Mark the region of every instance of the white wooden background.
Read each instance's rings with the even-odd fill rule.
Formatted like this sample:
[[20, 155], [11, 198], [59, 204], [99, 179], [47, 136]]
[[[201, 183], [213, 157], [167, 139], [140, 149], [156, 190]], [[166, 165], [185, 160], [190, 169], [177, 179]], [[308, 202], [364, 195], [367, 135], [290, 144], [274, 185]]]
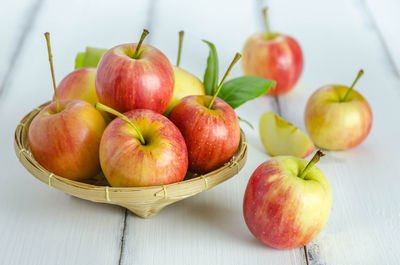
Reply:
[[[0, 11], [0, 264], [7, 264], [215, 264], [311, 264], [315, 265], [386, 264], [400, 264], [400, 165], [399, 161], [400, 111], [400, 1], [396, 0], [291, 0], [242, 0], [206, 1], [164, 0], [134, 1], [130, 0], [98, 1], [2, 0]], [[363, 145], [345, 152], [328, 152], [319, 165], [331, 183], [333, 194], [333, 206], [329, 222], [321, 234], [305, 248], [281, 251], [268, 248], [257, 241], [249, 232], [242, 217], [242, 198], [249, 176], [259, 164], [269, 158], [264, 151], [256, 131], [243, 124], [249, 143], [248, 162], [240, 174], [218, 187], [168, 207], [149, 220], [140, 219], [122, 208], [88, 202], [64, 194], [37, 181], [20, 165], [13, 151], [13, 132], [23, 115], [50, 98], [52, 94], [49, 69], [43, 32], [51, 31], [56, 75], [58, 81], [73, 69], [75, 54], [86, 46], [110, 47], [125, 42], [136, 42], [143, 28], [148, 28], [151, 32], [147, 41], [164, 51], [174, 63], [176, 59], [177, 32], [182, 29], [186, 31], [181, 66], [202, 77], [209, 48], [199, 40], [206, 39], [214, 42], [219, 52], [221, 72], [225, 69], [236, 51], [240, 51], [247, 37], [257, 31], [263, 30], [260, 10], [266, 3], [270, 8], [271, 28], [292, 35], [301, 43], [305, 57], [305, 71], [293, 93], [278, 98], [264, 97], [238, 108], [238, 114], [256, 125], [261, 114], [267, 111], [275, 111], [304, 130], [303, 113], [306, 101], [313, 91], [324, 84], [337, 83], [350, 84], [361, 67], [366, 73], [356, 87], [370, 102], [374, 117], [372, 132]], [[236, 65], [230, 77], [241, 76], [241, 68]]]

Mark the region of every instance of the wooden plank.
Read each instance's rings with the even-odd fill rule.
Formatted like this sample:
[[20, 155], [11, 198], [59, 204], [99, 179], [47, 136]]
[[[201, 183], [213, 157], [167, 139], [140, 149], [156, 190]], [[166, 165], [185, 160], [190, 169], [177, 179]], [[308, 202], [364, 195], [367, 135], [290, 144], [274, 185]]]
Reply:
[[400, 78], [400, 39], [399, 35], [400, 29], [400, 25], [398, 15], [400, 12], [400, 2], [395, 0], [384, 0], [378, 1], [364, 0], [365, 12], [371, 16], [370, 22], [371, 24], [382, 38], [384, 48], [388, 51], [388, 55], [394, 65], [394, 69]]
[[[25, 41], [30, 30], [34, 24], [42, 4], [42, 0], [22, 0], [17, 3], [8, 3], [10, 6], [4, 5], [0, 10], [0, 16], [4, 22], [0, 24], [0, 31], [2, 35], [2, 40], [0, 43], [0, 62], [0, 98], [5, 86], [7, 85], [8, 80], [11, 75], [15, 65], [18, 60], [21, 53], [20, 50], [24, 47]], [[17, 4], [19, 6], [13, 6]]]
[[400, 169], [393, 159], [398, 156], [399, 141], [397, 136], [400, 131], [400, 118], [394, 114], [400, 112], [398, 102], [400, 98], [399, 89], [400, 81], [380, 40], [379, 32], [375, 30], [369, 15], [358, 1], [338, 1], [332, 2], [309, 0], [299, 2], [284, 0], [269, 1], [271, 11], [272, 27], [296, 37], [302, 46], [305, 56], [305, 70], [301, 79], [294, 91], [280, 98], [282, 113], [286, 119], [304, 129], [303, 114], [307, 100], [314, 90], [326, 84], [339, 83], [350, 85], [360, 68], [364, 68], [366, 74], [358, 83], [356, 89], [362, 93], [370, 103], [374, 114], [374, 121], [371, 133], [365, 142], [358, 147], [351, 150], [339, 152], [329, 152], [318, 165], [325, 173], [331, 184], [333, 195], [333, 206], [330, 219], [325, 229], [308, 247], [309, 264], [398, 264], [400, 245], [396, 243], [400, 235], [399, 198], [398, 188], [400, 183], [397, 176]]
[[[240, 174], [213, 189], [172, 205], [163, 210], [157, 215], [148, 220], [143, 220], [131, 214], [128, 215], [123, 259], [121, 264], [129, 264], [133, 261], [138, 264], [266, 264], [304, 264], [303, 253], [301, 249], [282, 251], [277, 251], [263, 245], [250, 234], [243, 220], [242, 209], [243, 194], [249, 178], [256, 167], [268, 158], [261, 145], [257, 130], [251, 130], [247, 125], [241, 124], [248, 138], [249, 148], [248, 161]], [[185, 36], [181, 63], [181, 67], [187, 69], [202, 79], [208, 54], [208, 48], [200, 39], [205, 39], [214, 42], [219, 53], [221, 78], [237, 51], [241, 51], [244, 42], [251, 33], [258, 30], [260, 22], [256, 14], [256, 3], [247, 1], [194, 1], [190, 2], [174, 0], [174, 1], [157, 1], [150, 35], [152, 36], [151, 43], [166, 53], [173, 64], [176, 60], [178, 31], [185, 30]], [[257, 126], [260, 111], [274, 111], [274, 101], [267, 97], [263, 97], [239, 108], [238, 114]], [[241, 76], [241, 68], [239, 63], [232, 71], [229, 78]]]
[[52, 90], [44, 32], [50, 30], [57, 81], [73, 69], [75, 55], [88, 45], [104, 47], [108, 47], [125, 42], [134, 41], [139, 37], [147, 18], [147, 3], [136, 3], [127, 0], [115, 1], [111, 4], [107, 1], [88, 2], [87, 1], [46, 1], [41, 10], [40, 16], [27, 37], [27, 43], [21, 51], [21, 56], [10, 79], [0, 107], [0, 115], [2, 119], [0, 134], [0, 165], [3, 170], [0, 179], [4, 186], [0, 196], [0, 231], [1, 235], [0, 246], [1, 264], [118, 264], [121, 253], [121, 239], [124, 227], [124, 209], [117, 207], [93, 203], [68, 196], [39, 182], [20, 165], [14, 153], [12, 145], [14, 130], [21, 118], [32, 109], [51, 98]]

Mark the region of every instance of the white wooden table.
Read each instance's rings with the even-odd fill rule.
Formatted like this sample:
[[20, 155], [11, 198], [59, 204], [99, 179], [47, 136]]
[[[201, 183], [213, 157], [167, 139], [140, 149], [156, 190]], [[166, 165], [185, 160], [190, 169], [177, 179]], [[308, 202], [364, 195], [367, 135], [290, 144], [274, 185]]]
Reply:
[[[273, 0], [266, 2], [254, 0], [142, 1], [123, 0], [113, 1], [93, 1], [5, 0], [0, 7], [0, 178], [2, 185], [0, 196], [0, 264], [8, 264], [226, 264], [313, 264], [317, 265], [382, 264], [400, 264], [400, 165], [399, 161], [400, 133], [400, 0], [338, 0], [332, 1], [310, 0]], [[319, 165], [329, 179], [333, 192], [333, 206], [329, 222], [321, 234], [305, 248], [280, 251], [263, 246], [249, 233], [242, 216], [242, 198], [249, 176], [259, 164], [269, 158], [264, 152], [257, 132], [243, 124], [249, 143], [248, 162], [239, 175], [213, 189], [168, 207], [149, 220], [139, 218], [122, 208], [88, 202], [66, 195], [39, 182], [20, 165], [13, 151], [13, 132], [23, 115], [50, 98], [52, 91], [43, 31], [51, 31], [56, 77], [58, 81], [73, 69], [75, 54], [86, 46], [110, 47], [125, 42], [136, 42], [143, 28], [148, 28], [151, 32], [147, 41], [164, 51], [174, 63], [177, 47], [177, 32], [182, 29], [186, 31], [181, 66], [202, 77], [209, 48], [199, 40], [206, 39], [215, 43], [219, 53], [222, 72], [250, 34], [263, 30], [260, 10], [266, 3], [270, 8], [271, 27], [277, 31], [287, 33], [297, 38], [303, 48], [305, 59], [305, 70], [298, 85], [292, 93], [278, 98], [262, 97], [238, 109], [238, 114], [256, 125], [261, 114], [267, 111], [275, 111], [304, 130], [303, 113], [306, 101], [313, 91], [324, 84], [337, 83], [350, 84], [361, 67], [367, 72], [356, 87], [369, 101], [374, 115], [373, 128], [367, 140], [357, 148], [343, 152], [328, 152]], [[237, 65], [230, 77], [241, 76], [241, 70]]]

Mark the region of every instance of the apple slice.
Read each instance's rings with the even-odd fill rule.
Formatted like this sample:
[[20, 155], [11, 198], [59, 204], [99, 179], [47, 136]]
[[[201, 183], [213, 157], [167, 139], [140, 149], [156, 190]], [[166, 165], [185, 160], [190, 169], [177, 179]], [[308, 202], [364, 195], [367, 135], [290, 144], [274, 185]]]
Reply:
[[314, 145], [308, 135], [293, 125], [272, 112], [267, 112], [261, 116], [259, 124], [259, 131], [261, 140], [268, 154], [272, 156], [285, 155], [290, 155], [302, 158], [306, 157], [314, 151]]

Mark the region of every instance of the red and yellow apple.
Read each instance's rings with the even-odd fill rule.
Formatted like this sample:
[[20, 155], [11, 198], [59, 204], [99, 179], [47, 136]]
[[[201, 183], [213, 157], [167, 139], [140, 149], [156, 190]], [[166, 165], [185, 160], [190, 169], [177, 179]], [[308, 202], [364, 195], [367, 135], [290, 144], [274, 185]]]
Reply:
[[372, 112], [370, 106], [363, 96], [356, 91], [352, 89], [358, 79], [362, 75], [362, 70], [359, 75], [351, 87], [340, 85], [330, 85], [322, 87], [313, 93], [307, 103], [305, 111], [305, 123], [307, 130], [313, 141], [318, 147], [329, 150], [344, 150], [352, 148], [360, 144], [369, 134], [372, 124]]
[[57, 103], [53, 102], [42, 109], [29, 126], [28, 138], [31, 151], [34, 157], [44, 168], [57, 175], [73, 180], [81, 180], [89, 178], [96, 175], [100, 172], [99, 153], [99, 148], [101, 137], [106, 125], [101, 113], [95, 109], [93, 105], [81, 100], [63, 100], [59, 102], [60, 111], [57, 111]]
[[178, 182], [184, 179], [188, 166], [188, 157], [186, 145], [183, 137], [179, 130], [172, 122], [162, 115], [150, 110], [140, 109], [134, 110], [127, 112], [122, 115], [101, 104], [97, 103], [96, 108], [104, 111], [108, 111], [118, 117], [111, 122], [106, 129], [101, 140], [100, 147], [100, 162], [104, 174], [111, 186], [118, 187], [150, 186], [157, 185], [163, 185]]
[[205, 173], [216, 169], [230, 160], [237, 149], [240, 141], [240, 128], [238, 119], [235, 112], [229, 104], [217, 97], [226, 78], [233, 66], [240, 58], [241, 54], [237, 53], [221, 81], [214, 95], [212, 96], [205, 95], [195, 96], [188, 96], [180, 100], [179, 102], [172, 110], [169, 117], [174, 124], [179, 128], [187, 144], [189, 159], [189, 168], [192, 172], [199, 173]]
[[85, 101], [93, 105], [99, 101], [96, 91], [95, 85], [96, 67], [86, 67], [75, 70], [64, 77], [57, 87], [57, 95], [60, 100], [67, 99], [80, 99]]
[[254, 172], [249, 180], [244, 197], [243, 208], [244, 218], [247, 225], [252, 234], [263, 243], [274, 248], [282, 249], [297, 248], [305, 245], [318, 235], [327, 222], [330, 214], [332, 199], [331, 189], [329, 183], [320, 169], [313, 166], [318, 160], [322, 153], [317, 153], [308, 165], [306, 160], [290, 156], [282, 156], [273, 158], [260, 165]]
[[290, 155], [302, 158], [306, 157], [314, 151], [314, 145], [308, 135], [290, 123], [272, 112], [267, 112], [261, 116], [259, 124], [259, 132], [261, 140], [266, 150], [270, 156]]
[[243, 49], [243, 53], [242, 68], [245, 75], [254, 75], [263, 77], [267, 79], [271, 79], [277, 82], [276, 87], [269, 90], [268, 95], [279, 95], [289, 92], [295, 85], [299, 79], [303, 68], [303, 56], [300, 46], [296, 40], [289, 36], [278, 33], [273, 33], [269, 31], [265, 8], [263, 11], [267, 27], [267, 31], [264, 33], [257, 33], [251, 36], [247, 41]]
[[180, 101], [174, 108], [170, 114], [169, 118], [180, 130], [184, 138], [187, 145], [189, 158], [189, 168], [192, 172], [201, 173], [205, 173], [214, 170], [223, 165], [231, 159], [238, 147], [240, 139], [240, 129], [239, 122], [234, 110], [226, 102], [216, 97], [212, 108], [208, 108], [213, 96], [187, 96]]
[[141, 44], [148, 32], [145, 31], [139, 43], [119, 45], [107, 51], [103, 56], [98, 64], [95, 85], [100, 102], [120, 112], [124, 112], [135, 109], [149, 109], [162, 114], [166, 109], [171, 99], [174, 85], [174, 76], [172, 67], [167, 57], [160, 51], [153, 46]]

